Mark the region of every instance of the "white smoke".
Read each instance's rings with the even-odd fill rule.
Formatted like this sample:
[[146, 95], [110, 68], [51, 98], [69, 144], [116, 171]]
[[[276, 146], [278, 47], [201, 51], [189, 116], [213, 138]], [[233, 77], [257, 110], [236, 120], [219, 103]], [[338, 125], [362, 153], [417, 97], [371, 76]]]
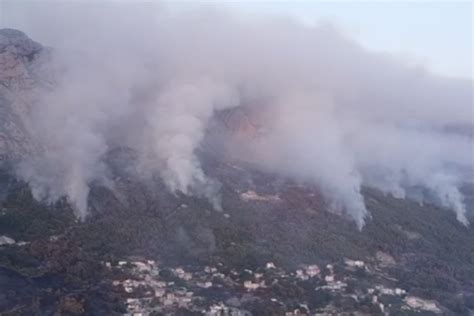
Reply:
[[463, 180], [462, 168], [473, 168], [473, 140], [465, 135], [444, 133], [444, 127], [473, 123], [473, 81], [442, 78], [424, 69], [409, 67], [387, 55], [371, 53], [343, 35], [334, 27], [326, 24], [310, 27], [288, 19], [253, 19], [208, 8], [193, 8], [187, 11], [175, 11], [151, 4], [110, 3], [98, 5], [75, 3], [53, 4], [36, 7], [6, 5], [7, 15], [23, 17], [23, 29], [36, 40], [45, 41], [53, 47], [57, 84], [51, 91], [44, 91], [30, 115], [30, 125], [34, 139], [45, 148], [43, 153], [22, 163], [18, 173], [31, 184], [36, 197], [55, 199], [66, 194], [82, 216], [87, 215], [87, 198], [91, 181], [107, 181], [103, 157], [109, 149], [118, 144], [134, 148], [138, 154], [141, 175], [158, 173], [172, 191], [207, 196], [218, 207], [215, 181], [206, 177], [196, 152], [205, 137], [209, 123], [216, 111], [241, 106], [250, 107], [262, 117], [262, 134], [257, 142], [243, 145], [237, 141], [230, 145], [248, 147], [231, 151], [245, 153], [245, 157], [266, 168], [300, 180], [317, 183], [338, 208], [347, 212], [361, 228], [368, 213], [360, 191], [363, 184], [374, 186], [398, 197], [406, 197], [411, 189], [421, 187], [426, 191], [425, 198], [435, 197], [440, 204], [454, 210], [459, 221], [466, 224], [465, 207], [458, 186]]
[[194, 153], [204, 138], [207, 124], [215, 111], [238, 105], [238, 98], [236, 93], [226, 86], [202, 78], [191, 82], [173, 82], [163, 89], [154, 103], [155, 107], [149, 112], [146, 121], [146, 131], [148, 142], [142, 147], [140, 159], [142, 163], [141, 169], [145, 172], [156, 169], [172, 192], [180, 191], [185, 194], [193, 193], [199, 193], [209, 198], [216, 208], [220, 208], [219, 203], [215, 201], [216, 195], [213, 181], [207, 178], [202, 169], [199, 160]]

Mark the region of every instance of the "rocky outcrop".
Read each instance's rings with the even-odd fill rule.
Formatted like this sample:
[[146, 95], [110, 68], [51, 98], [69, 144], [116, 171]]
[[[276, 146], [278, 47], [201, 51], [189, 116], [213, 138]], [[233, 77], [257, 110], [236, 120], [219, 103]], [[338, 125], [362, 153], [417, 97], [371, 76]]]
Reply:
[[6, 162], [14, 160], [23, 155], [31, 149], [28, 134], [28, 124], [26, 119], [26, 115], [33, 105], [38, 95], [38, 90], [48, 83], [45, 66], [49, 57], [48, 49], [46, 49], [40, 44], [32, 40], [21, 31], [10, 29], [0, 29], [0, 165]]
[[5, 87], [11, 87], [15, 85], [19, 88], [24, 88], [25, 83], [32, 79], [33, 63], [35, 59], [39, 56], [43, 49], [42, 45], [28, 38], [23, 32], [12, 29], [0, 29], [0, 83]]

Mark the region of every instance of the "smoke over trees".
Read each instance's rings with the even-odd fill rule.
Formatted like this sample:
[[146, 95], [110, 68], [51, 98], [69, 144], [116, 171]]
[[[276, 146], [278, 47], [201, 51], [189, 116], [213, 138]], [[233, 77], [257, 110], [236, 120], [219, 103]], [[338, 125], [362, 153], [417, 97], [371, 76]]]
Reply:
[[67, 195], [81, 217], [86, 216], [89, 187], [92, 182], [112, 183], [102, 156], [115, 146], [128, 146], [136, 151], [139, 162], [138, 173], [144, 177], [158, 174], [171, 190], [208, 197], [218, 209], [218, 184], [204, 173], [197, 151], [211, 130], [211, 122], [218, 111], [241, 107], [258, 119], [259, 135], [245, 141], [228, 138], [226, 147], [234, 158], [250, 161], [264, 169], [301, 181], [316, 183], [337, 208], [345, 211], [361, 228], [368, 214], [361, 193], [361, 185], [373, 186], [396, 196], [436, 202], [455, 211], [458, 220], [467, 225], [463, 198], [458, 188], [473, 166], [473, 139], [468, 134], [447, 132], [451, 126], [473, 125], [473, 83], [469, 80], [442, 78], [424, 69], [410, 67], [390, 56], [369, 52], [328, 23], [311, 27], [289, 19], [254, 19], [210, 8], [195, 8], [186, 11], [172, 10], [166, 6], [121, 4], [95, 6], [69, 3], [37, 7], [16, 8], [16, 14], [27, 18], [32, 34], [52, 47], [50, 70], [54, 72], [54, 86], [40, 90], [25, 119], [33, 140], [41, 149], [36, 155], [25, 158], [18, 166], [18, 175], [30, 183], [36, 198], [53, 200]]

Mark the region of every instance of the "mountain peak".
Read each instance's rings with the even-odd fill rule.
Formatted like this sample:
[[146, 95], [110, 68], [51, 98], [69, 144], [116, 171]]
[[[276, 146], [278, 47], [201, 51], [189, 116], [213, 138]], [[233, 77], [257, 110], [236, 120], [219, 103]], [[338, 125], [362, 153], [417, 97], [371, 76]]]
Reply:
[[14, 29], [5, 28], [0, 30], [0, 55], [6, 52], [31, 59], [37, 53], [43, 49], [42, 45], [36, 42], [29, 38], [26, 34], [21, 31]]

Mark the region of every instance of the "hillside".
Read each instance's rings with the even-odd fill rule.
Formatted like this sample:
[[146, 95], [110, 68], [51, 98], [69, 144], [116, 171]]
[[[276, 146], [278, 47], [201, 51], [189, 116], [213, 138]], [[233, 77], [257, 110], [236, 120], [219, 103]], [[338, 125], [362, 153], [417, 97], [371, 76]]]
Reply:
[[[378, 286], [404, 290], [407, 294], [401, 298], [379, 295], [383, 302], [392, 302], [394, 311], [404, 306], [403, 297], [417, 297], [434, 300], [441, 313], [464, 314], [472, 307], [474, 271], [474, 234], [472, 228], [465, 228], [454, 219], [451, 213], [430, 205], [421, 206], [416, 203], [386, 196], [372, 189], [366, 189], [365, 196], [373, 216], [361, 233], [351, 222], [325, 211], [323, 203], [315, 188], [299, 186], [265, 174], [246, 172], [244, 168], [222, 164], [212, 169], [219, 171], [223, 185], [223, 212], [212, 211], [207, 201], [168, 194], [159, 182], [148, 187], [129, 178], [118, 182], [119, 197], [128, 201], [120, 201], [115, 192], [102, 187], [95, 188], [92, 195], [94, 214], [83, 223], [76, 222], [70, 208], [63, 203], [48, 207], [36, 203], [25, 186], [4, 175], [2, 185], [9, 187], [2, 200], [1, 233], [23, 243], [1, 246], [2, 285], [6, 290], [2, 305], [4, 311], [28, 313], [35, 308], [41, 311], [72, 308], [64, 305], [69, 298], [90, 315], [104, 310], [122, 312], [127, 294], [111, 284], [113, 279], [137, 278], [129, 271], [108, 270], [106, 263], [152, 260], [159, 263], [159, 275], [175, 280], [171, 271], [179, 267], [192, 271], [204, 270], [206, 266], [215, 267], [228, 278], [233, 270], [239, 275], [248, 269], [259, 274], [270, 261], [280, 269], [278, 273], [290, 275], [289, 280], [282, 276], [267, 275], [266, 288], [255, 291], [224, 284], [198, 294], [205, 298], [201, 305], [187, 304], [183, 310], [207, 310], [214, 304], [249, 293], [255, 298], [238, 306], [255, 314], [259, 310], [278, 314], [314, 300], [324, 301], [310, 306], [310, 310], [357, 311], [371, 313], [380, 308], [367, 293]], [[331, 273], [322, 268], [331, 263], [340, 282], [351, 284], [351, 289], [314, 291], [316, 287], [328, 285], [324, 277], [299, 280], [295, 271], [309, 265], [317, 265], [327, 276]], [[348, 268], [344, 260], [362, 260], [364, 267]], [[274, 296], [284, 303], [273, 307], [264, 302]], [[281, 290], [272, 289], [273, 279], [279, 280]], [[357, 296], [348, 303], [343, 298], [352, 293]], [[202, 276], [202, 282], [215, 282], [215, 278]], [[180, 282], [180, 287], [194, 287], [188, 282]], [[285, 291], [299, 291], [297, 297]], [[166, 293], [176, 291], [171, 287]]]
[[[372, 187], [364, 186], [361, 191], [370, 216], [361, 231], [348, 217], [331, 211], [330, 203], [314, 184], [294, 180], [259, 168], [250, 162], [231, 160], [224, 154], [216, 153], [215, 142], [203, 145], [197, 152], [205, 174], [217, 181], [223, 210], [216, 210], [207, 198], [170, 192], [162, 179], [155, 177], [144, 179], [135, 172], [139, 167], [137, 152], [126, 146], [116, 146], [107, 151], [103, 161], [114, 184], [93, 181], [88, 199], [89, 213], [84, 221], [79, 221], [66, 197], [53, 203], [35, 200], [28, 184], [18, 179], [15, 172], [18, 159], [40, 150], [30, 141], [27, 121], [22, 114], [34, 105], [34, 88], [51, 84], [42, 65], [49, 56], [49, 50], [30, 40], [23, 33], [12, 30], [0, 30], [0, 205], [0, 315], [169, 315], [294, 315], [301, 314], [382, 315], [470, 315], [474, 310], [474, 227], [462, 225], [451, 211], [435, 205], [392, 196]], [[258, 134], [258, 124], [239, 110], [220, 112], [216, 123], [221, 130], [244, 141]], [[473, 210], [474, 189], [468, 183], [464, 189], [468, 208]]]

